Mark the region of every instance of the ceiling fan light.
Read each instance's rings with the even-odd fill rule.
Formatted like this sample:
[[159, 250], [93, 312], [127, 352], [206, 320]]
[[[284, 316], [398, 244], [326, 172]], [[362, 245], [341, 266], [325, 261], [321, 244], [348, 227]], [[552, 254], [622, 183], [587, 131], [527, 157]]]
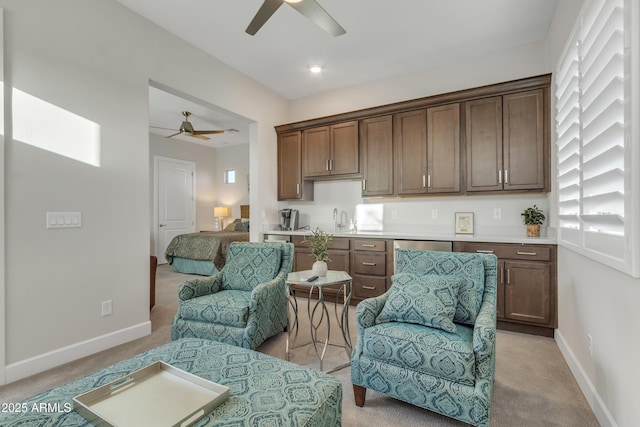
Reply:
[[311, 66], [310, 68], [310, 72], [314, 74], [318, 74], [321, 73], [322, 69], [320, 66]]
[[284, 0], [285, 2], [290, 3], [298, 3], [302, 1], [303, 0]]

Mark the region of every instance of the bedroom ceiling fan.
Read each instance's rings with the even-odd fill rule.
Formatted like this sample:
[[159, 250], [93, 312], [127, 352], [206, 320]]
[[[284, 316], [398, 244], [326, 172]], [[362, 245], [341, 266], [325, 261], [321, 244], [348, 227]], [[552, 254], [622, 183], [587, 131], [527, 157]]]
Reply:
[[277, 10], [283, 3], [286, 3], [326, 31], [333, 36], [337, 36], [347, 33], [332, 16], [328, 14], [316, 0], [264, 0], [264, 2], [245, 31], [253, 37], [256, 33]]
[[[191, 124], [188, 119], [192, 112], [186, 111], [181, 112], [185, 118], [176, 133], [165, 137], [170, 138], [182, 134], [186, 134], [195, 138], [203, 140], [209, 140], [210, 138], [203, 135], [210, 134], [217, 134], [224, 133], [224, 130], [195, 130]], [[171, 130], [175, 131], [176, 129], [165, 128], [153, 126], [149, 126], [153, 128]]]

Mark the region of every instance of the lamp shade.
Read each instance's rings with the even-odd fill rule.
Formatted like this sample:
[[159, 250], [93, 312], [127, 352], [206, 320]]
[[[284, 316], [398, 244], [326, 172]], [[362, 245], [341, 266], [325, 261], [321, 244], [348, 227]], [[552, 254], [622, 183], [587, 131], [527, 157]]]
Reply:
[[227, 217], [231, 216], [231, 209], [228, 207], [214, 207], [214, 217]]

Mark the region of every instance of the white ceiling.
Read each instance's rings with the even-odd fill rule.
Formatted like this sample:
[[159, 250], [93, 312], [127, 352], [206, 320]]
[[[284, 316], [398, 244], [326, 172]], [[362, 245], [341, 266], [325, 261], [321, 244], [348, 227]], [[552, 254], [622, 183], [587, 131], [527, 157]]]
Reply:
[[[282, 5], [254, 37], [245, 33], [245, 29], [262, 4], [262, 0], [116, 0], [125, 6], [290, 100], [358, 84], [421, 71], [472, 56], [543, 40], [546, 35], [558, 0], [318, 0], [322, 7], [344, 27], [347, 33], [337, 37], [331, 36], [287, 4]], [[317, 64], [323, 68], [321, 75], [311, 75], [309, 67]], [[179, 111], [175, 126], [179, 125], [181, 117]]]

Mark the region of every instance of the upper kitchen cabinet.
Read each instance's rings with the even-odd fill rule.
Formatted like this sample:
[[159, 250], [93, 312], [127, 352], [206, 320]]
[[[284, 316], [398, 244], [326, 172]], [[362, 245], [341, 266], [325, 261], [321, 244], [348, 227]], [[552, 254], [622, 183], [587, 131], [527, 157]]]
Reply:
[[[550, 99], [551, 73], [358, 110], [276, 126], [279, 139], [290, 138], [291, 151], [279, 156], [279, 162], [289, 165], [281, 156], [296, 158], [300, 151], [300, 176], [294, 175], [294, 170], [278, 171], [279, 182], [284, 181], [281, 199], [308, 199], [314, 181], [334, 179], [362, 179], [362, 197], [419, 197], [449, 194], [471, 195], [480, 193], [511, 194], [515, 192], [550, 192]], [[293, 142], [296, 138], [300, 145], [295, 152]]]
[[545, 137], [544, 91], [541, 89], [507, 95], [503, 96], [503, 150], [504, 172], [504, 190], [541, 190], [545, 188]]
[[398, 114], [394, 116], [394, 132], [396, 187], [396, 195], [408, 195], [440, 193], [455, 193], [460, 192], [460, 104], [454, 104], [435, 107]]
[[427, 111], [423, 109], [404, 113], [396, 114], [394, 118], [395, 171], [396, 195], [427, 194]]
[[456, 193], [461, 191], [460, 182], [460, 103], [456, 104], [427, 108], [427, 193]]
[[543, 88], [493, 97], [474, 100], [465, 103], [466, 157], [467, 162], [466, 175], [466, 191], [471, 192], [516, 191], [548, 191], [548, 169], [549, 156], [545, 133], [546, 112], [545, 103], [545, 96]]
[[361, 147], [361, 154], [363, 171], [362, 190], [363, 196], [380, 196], [393, 194], [393, 115], [382, 116], [364, 119], [360, 123]]
[[332, 178], [346, 178], [350, 175], [356, 175], [360, 173], [359, 162], [359, 152], [358, 121], [350, 121], [331, 125], [311, 128], [303, 130], [303, 173], [305, 178], [317, 179]]
[[278, 200], [313, 200], [313, 183], [302, 180], [302, 132], [298, 131], [294, 131], [278, 135], [277, 151], [278, 189]]

